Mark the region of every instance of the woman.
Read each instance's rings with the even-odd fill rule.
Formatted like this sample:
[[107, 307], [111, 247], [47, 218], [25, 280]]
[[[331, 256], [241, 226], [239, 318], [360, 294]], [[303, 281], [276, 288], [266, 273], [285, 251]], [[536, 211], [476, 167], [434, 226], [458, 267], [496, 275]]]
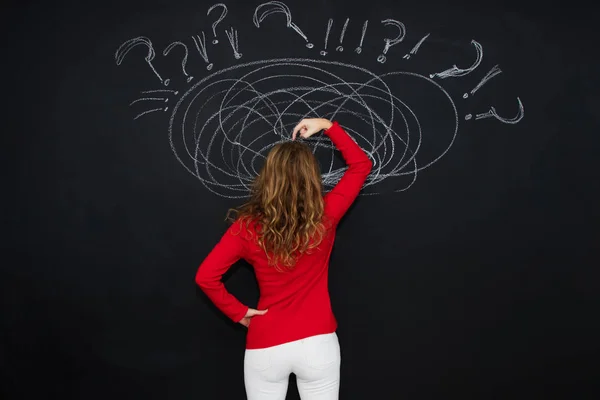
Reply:
[[[372, 164], [368, 157], [338, 123], [319, 118], [302, 120], [293, 130], [292, 141], [278, 144], [269, 152], [264, 165], [254, 184], [250, 200], [238, 210], [234, 222], [200, 266], [196, 275], [196, 282], [217, 307], [232, 320], [248, 327], [244, 365], [245, 388], [249, 400], [285, 400], [290, 373], [295, 373], [301, 400], [317, 399], [328, 400], [338, 399], [340, 380], [340, 349], [336, 333], [337, 323], [332, 311], [328, 290], [328, 274], [329, 260], [338, 223], [355, 199], [372, 168]], [[318, 163], [308, 146], [295, 140], [298, 135], [307, 138], [323, 130], [340, 152], [348, 165], [348, 169], [334, 188], [323, 197]], [[258, 310], [244, 305], [226, 290], [221, 280], [223, 274], [240, 258], [247, 260], [254, 268], [260, 291]]]

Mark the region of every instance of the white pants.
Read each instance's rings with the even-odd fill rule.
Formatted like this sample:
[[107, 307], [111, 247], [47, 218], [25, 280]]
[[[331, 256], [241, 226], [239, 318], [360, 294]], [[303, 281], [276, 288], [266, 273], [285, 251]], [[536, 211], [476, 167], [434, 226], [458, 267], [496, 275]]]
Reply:
[[308, 337], [304, 339], [262, 349], [254, 349], [246, 350], [244, 361], [244, 376], [247, 400], [285, 400], [289, 381], [289, 375], [293, 372], [296, 376], [298, 388], [301, 400], [338, 400], [340, 381], [340, 372], [341, 358], [339, 342], [336, 333]]

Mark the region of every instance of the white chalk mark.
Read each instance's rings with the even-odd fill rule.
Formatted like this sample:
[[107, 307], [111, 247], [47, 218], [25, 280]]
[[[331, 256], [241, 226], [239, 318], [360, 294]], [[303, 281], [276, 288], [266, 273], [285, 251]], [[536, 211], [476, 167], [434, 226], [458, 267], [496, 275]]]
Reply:
[[[277, 13], [284, 13], [286, 17], [286, 27], [291, 28], [305, 40], [307, 48], [312, 48], [315, 46], [309, 42], [307, 37], [302, 31], [292, 20], [292, 16], [289, 7], [280, 1], [270, 1], [259, 5], [255, 10], [253, 18], [253, 22], [257, 28], [260, 28], [260, 23], [267, 17], [272, 14]], [[262, 13], [259, 18], [260, 11], [263, 10]]]
[[349, 18], [347, 18], [345, 22], [341, 33], [340, 36], [339, 43], [341, 44], [335, 49], [339, 52], [342, 52], [343, 50], [343, 42], [344, 38], [349, 22]]
[[386, 63], [386, 56], [390, 48], [395, 45], [401, 42], [405, 38], [406, 30], [404, 24], [398, 21], [391, 19], [386, 19], [381, 22], [386, 26], [392, 26], [396, 27], [399, 31], [398, 35], [394, 39], [386, 38], [384, 40], [385, 45], [381, 55], [376, 60], [381, 63]]
[[[486, 82], [502, 72], [498, 67], [498, 65], [495, 65], [470, 92], [471, 95], [475, 95], [473, 94], [482, 87]], [[469, 97], [469, 93], [464, 93], [463, 96], [465, 99]]]
[[430, 78], [438, 77], [442, 79], [445, 79], [449, 77], [461, 77], [466, 75], [470, 73], [476, 69], [482, 61], [483, 57], [483, 50], [482, 45], [474, 40], [470, 42], [475, 46], [477, 53], [476, 59], [474, 63], [469, 68], [463, 69], [459, 68], [455, 65], [448, 69], [438, 73], [430, 74]]
[[320, 53], [321, 56], [325, 56], [329, 53], [327, 51], [328, 43], [330, 32], [332, 28], [334, 20], [331, 17], [328, 21], [328, 23], [325, 37], [324, 50], [323, 49]]
[[150, 93], [172, 93], [176, 95], [178, 94], [178, 91], [174, 90], [164, 89], [159, 89], [157, 90], [148, 90], [140, 92], [145, 94]]
[[423, 42], [430, 36], [430, 33], [429, 33], [419, 40], [419, 41], [411, 50], [410, 52], [403, 56], [405, 57], [402, 58], [406, 59], [410, 59], [411, 55], [415, 55], [418, 51]]
[[[372, 188], [389, 179], [406, 179], [399, 191], [407, 190], [416, 182], [417, 174], [440, 160], [452, 147], [458, 131], [458, 115], [452, 98], [439, 84], [426, 76], [408, 72], [394, 72], [378, 75], [358, 66], [338, 62], [309, 59], [273, 59], [244, 63], [215, 72], [199, 81], [180, 97], [172, 112], [169, 124], [169, 142], [177, 160], [210, 191], [220, 196], [230, 198], [245, 198], [270, 148], [277, 143], [290, 140], [291, 129], [301, 118], [318, 116], [334, 119], [353, 121], [346, 129], [352, 138], [363, 148], [374, 163], [374, 167], [365, 184], [364, 195], [375, 194]], [[396, 79], [409, 80], [411, 85], [416, 84], [426, 92], [418, 95], [438, 100], [433, 118], [428, 112], [426, 120], [436, 119], [436, 125], [421, 125], [420, 119], [411, 107], [412, 101], [405, 101], [392, 92], [389, 84]], [[324, 188], [332, 188], [345, 172], [346, 166], [334, 166], [335, 147], [327, 139], [316, 137], [305, 140], [321, 160], [324, 168], [322, 175]], [[420, 152], [429, 138], [435, 138], [436, 148], [440, 143], [441, 135], [446, 135], [445, 144], [434, 153]]]
[[235, 59], [239, 59], [242, 57], [242, 53], [239, 52], [238, 31], [231, 27], [231, 32], [227, 31], [228, 30], [225, 31], [232, 49], [233, 50]]
[[[479, 114], [476, 114], [475, 119], [476, 120], [484, 119], [492, 117], [503, 123], [508, 124], [515, 124], [519, 122], [524, 116], [524, 108], [522, 103], [519, 97], [517, 97], [519, 108], [517, 115], [513, 118], [504, 118], [499, 116], [496, 112], [495, 108], [492, 106], [488, 112]], [[465, 118], [465, 120], [469, 120], [473, 117], [469, 113]]]
[[[365, 189], [374, 187], [389, 179], [405, 179], [404, 186], [394, 191], [407, 191], [416, 181], [418, 173], [438, 162], [451, 148], [458, 134], [459, 118], [454, 101], [445, 89], [431, 78], [463, 77], [479, 67], [483, 57], [483, 47], [472, 39], [478, 57], [470, 68], [460, 69], [456, 65], [444, 71], [426, 76], [410, 72], [392, 72], [378, 75], [358, 66], [339, 62], [289, 58], [253, 61], [217, 71], [195, 83], [174, 103], [169, 123], [169, 142], [177, 160], [211, 192], [227, 198], [246, 198], [266, 156], [273, 145], [290, 140], [291, 129], [301, 118], [320, 117], [350, 121], [345, 128], [355, 142], [364, 149], [374, 166], [365, 183]], [[335, 161], [336, 147], [322, 135], [305, 139], [323, 167], [323, 189], [332, 188], [344, 174], [346, 166]], [[289, 9], [281, 2], [274, 1], [262, 4], [255, 9], [254, 22], [257, 27], [271, 14], [284, 13], [288, 20], [288, 27], [294, 29], [312, 47], [305, 35], [292, 23]], [[169, 94], [178, 95], [179, 91], [166, 89], [141, 91], [144, 95], [128, 104], [163, 102], [163, 106], [139, 113], [134, 120], [158, 111], [168, 112]], [[152, 42], [141, 36], [123, 43], [114, 56], [119, 66], [129, 51], [137, 45], [144, 45], [149, 49], [145, 60], [165, 87], [170, 80], [163, 80], [151, 64], [155, 56]], [[524, 118], [524, 107], [518, 96], [518, 114], [512, 118], [500, 117], [493, 106], [485, 113], [465, 115], [466, 121], [494, 118], [505, 124], [516, 124]], [[394, 26], [400, 31], [396, 38], [384, 38], [385, 47], [377, 60], [383, 64], [391, 47], [404, 40], [406, 31], [403, 23], [389, 19], [381, 22], [387, 26]], [[405, 99], [411, 93], [397, 93], [391, 89], [393, 79], [409, 80], [406, 87], [416, 87], [417, 98]], [[191, 38], [210, 71], [213, 67], [207, 55], [205, 32]], [[473, 95], [488, 81], [502, 72], [496, 64], [464, 98]], [[179, 44], [186, 50], [181, 63], [183, 74], [191, 80], [186, 70], [188, 48], [183, 42], [173, 42], [162, 52], [165, 57]], [[236, 59], [240, 57], [237, 29], [225, 30]], [[328, 43], [334, 20], [329, 18], [322, 55], [327, 55]], [[347, 17], [340, 34], [338, 51], [343, 51], [342, 45], [350, 21]], [[430, 34], [428, 33], [403, 58], [408, 59], [416, 53]], [[360, 55], [368, 26], [368, 19], [363, 26], [360, 44], [355, 50]], [[427, 142], [433, 136], [434, 148], [427, 148]], [[427, 117], [420, 120], [416, 111], [425, 113]], [[372, 191], [363, 191], [363, 195], [379, 194]]]
[[178, 46], [182, 46], [184, 49], [184, 56], [181, 62], [182, 69], [184, 74], [187, 78], [187, 82], [189, 83], [193, 78], [193, 76], [189, 76], [185, 68], [186, 64], [187, 64], [188, 54], [188, 50], [187, 46], [183, 43], [179, 41], [178, 41], [171, 43], [163, 52], [163, 56], [167, 56], [174, 47]]
[[165, 111], [165, 113], [168, 109], [168, 107], [164, 107], [166, 108], [157, 108], [143, 112], [139, 114], [135, 117], [134, 116], [134, 120], [136, 120], [141, 117], [147, 114], [159, 111]]
[[212, 6], [208, 9], [207, 16], [214, 10], [219, 7], [223, 9], [221, 14], [219, 18], [214, 22], [213, 21], [212, 27], [214, 38], [212, 42], [214, 44], [218, 44], [219, 42], [217, 38], [216, 29], [217, 25], [224, 19], [228, 12], [228, 10], [225, 4], [221, 3], [217, 3]]
[[170, 80], [164, 81], [158, 72], [157, 72], [152, 63], [155, 57], [155, 52], [151, 41], [147, 37], [141, 36], [129, 40], [125, 42], [116, 50], [115, 55], [116, 64], [120, 66], [123, 60], [130, 50], [136, 46], [141, 45], [148, 47], [148, 53], [145, 60], [159, 80], [166, 86], [167, 86]]
[[149, 98], [140, 98], [135, 100], [129, 104], [130, 106], [138, 102], [143, 101], [161, 101], [168, 102], [169, 99], [168, 98], [164, 98], [152, 97], [153, 98], [147, 97]]
[[213, 68], [213, 64], [211, 63], [210, 62], [207, 54], [206, 41], [205, 35], [203, 31], [201, 33], [202, 37], [199, 36], [201, 35], [196, 35], [196, 37], [192, 36], [192, 38], [197, 49], [200, 55], [204, 60], [207, 64], [207, 70], [210, 70], [209, 71]]
[[360, 42], [359, 41], [359, 45], [355, 50], [355, 51], [357, 54], [361, 54], [362, 52], [362, 48], [365, 36], [367, 31], [368, 25], [368, 21], [367, 19], [363, 25]]

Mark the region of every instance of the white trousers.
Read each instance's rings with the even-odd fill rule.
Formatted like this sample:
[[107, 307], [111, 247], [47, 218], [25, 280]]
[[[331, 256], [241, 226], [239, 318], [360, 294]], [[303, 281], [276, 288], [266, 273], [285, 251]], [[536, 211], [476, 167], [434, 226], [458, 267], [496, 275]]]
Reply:
[[338, 400], [340, 381], [341, 352], [336, 332], [329, 334], [319, 335], [267, 348], [246, 350], [244, 360], [244, 377], [246, 392], [248, 400], [285, 400], [291, 372], [295, 374], [299, 393], [302, 400]]

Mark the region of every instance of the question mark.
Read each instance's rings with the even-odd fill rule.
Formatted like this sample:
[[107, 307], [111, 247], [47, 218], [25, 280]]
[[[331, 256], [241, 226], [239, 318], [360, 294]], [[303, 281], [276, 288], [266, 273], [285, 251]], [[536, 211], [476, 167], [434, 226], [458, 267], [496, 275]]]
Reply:
[[145, 60], [154, 73], [161, 82], [166, 86], [169, 84], [169, 79], [163, 80], [159, 73], [157, 72], [152, 63], [155, 57], [155, 52], [152, 43], [148, 38], [144, 36], [140, 36], [129, 40], [125, 42], [116, 50], [115, 55], [115, 60], [117, 65], [121, 65], [122, 62], [130, 50], [136, 46], [141, 45], [146, 46], [148, 50], [147, 57], [146, 55]]
[[[285, 14], [286, 18], [286, 27], [291, 28], [299, 35], [305, 40], [307, 48], [311, 49], [315, 46], [309, 42], [307, 37], [302, 31], [299, 26], [294, 23], [293, 24], [291, 12], [288, 6], [283, 3], [279, 1], [270, 1], [259, 5], [256, 7], [253, 18], [254, 25], [258, 28], [260, 28], [260, 23], [266, 18], [270, 15], [276, 13], [281, 13]], [[259, 13], [263, 8], [267, 8], [267, 10], [262, 12], [259, 17]]]
[[386, 19], [381, 22], [385, 25], [388, 26], [392, 25], [399, 29], [399, 33], [397, 37], [393, 39], [388, 38], [384, 39], [385, 45], [383, 52], [376, 60], [381, 63], [386, 63], [386, 55], [390, 48], [403, 40], [405, 36], [406, 30], [404, 24], [398, 21], [390, 19]]
[[[519, 97], [517, 97], [518, 106], [519, 106], [518, 112], [516, 116], [512, 118], [508, 118], [500, 117], [497, 113], [494, 106], [489, 108], [491, 109], [487, 112], [475, 115], [475, 120], [478, 120], [492, 117], [503, 123], [508, 124], [515, 124], [522, 120], [524, 116], [524, 108], [522, 103]], [[465, 116], [465, 120], [471, 120], [473, 117], [472, 113]]]
[[226, 5], [222, 3], [217, 3], [210, 7], [207, 13], [208, 16], [212, 11], [218, 7], [222, 7], [224, 9], [223, 10], [218, 20], [216, 21], [212, 24], [212, 28], [214, 36], [214, 40], [211, 42], [214, 44], [218, 44], [219, 42], [217, 38], [216, 37], [216, 28], [219, 23], [224, 19], [228, 12]]
[[183, 72], [186, 77], [188, 77], [187, 80], [188, 84], [193, 78], [193, 76], [189, 76], [185, 68], [187, 62], [188, 54], [188, 50], [187, 46], [183, 43], [178, 41], [171, 43], [163, 52], [163, 56], [167, 56], [172, 49], [178, 45], [183, 46], [185, 53], [181, 63]]

